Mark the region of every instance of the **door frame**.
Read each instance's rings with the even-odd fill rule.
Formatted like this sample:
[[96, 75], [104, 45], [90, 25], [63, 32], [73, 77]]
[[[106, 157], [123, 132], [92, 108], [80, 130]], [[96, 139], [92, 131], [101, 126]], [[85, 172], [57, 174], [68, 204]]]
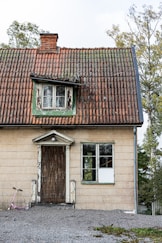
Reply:
[[59, 133], [54, 130], [51, 131], [42, 135], [38, 137], [33, 139], [33, 141], [36, 145], [37, 143], [37, 149], [38, 153], [37, 160], [38, 178], [37, 183], [37, 191], [36, 202], [41, 202], [41, 169], [42, 151], [41, 146], [64, 146], [66, 147], [65, 158], [65, 164], [66, 180], [65, 191], [66, 189], [65, 198], [65, 203], [71, 203], [70, 200], [70, 175], [69, 171], [70, 165], [70, 145], [75, 142], [74, 141], [72, 138], [66, 136], [61, 133]]

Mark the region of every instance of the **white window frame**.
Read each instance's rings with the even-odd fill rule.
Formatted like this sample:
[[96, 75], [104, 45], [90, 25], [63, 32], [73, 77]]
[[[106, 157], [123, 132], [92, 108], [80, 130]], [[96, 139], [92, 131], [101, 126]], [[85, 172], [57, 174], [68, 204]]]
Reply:
[[[45, 110], [51, 110], [53, 109], [58, 110], [62, 110], [69, 109], [68, 105], [68, 91], [70, 88], [71, 96], [72, 96], [71, 99], [71, 107], [70, 109], [72, 109], [73, 92], [73, 88], [61, 85], [55, 85], [47, 84], [43, 84], [42, 87], [42, 96], [41, 94], [42, 98], [41, 97], [42, 101], [42, 109]], [[65, 102], [63, 107], [56, 106], [56, 88], [58, 87], [61, 86], [65, 88]], [[44, 91], [45, 87], [48, 87], [46, 86], [52, 87], [52, 106], [44, 106]]]
[[[82, 170], [82, 183], [95, 184], [106, 184], [108, 183], [113, 184], [115, 180], [114, 179], [114, 144], [110, 143], [82, 143], [81, 146], [81, 159], [82, 167], [81, 165]], [[96, 180], [85, 180], [83, 177], [84, 175], [83, 170], [84, 172], [83, 163], [83, 158], [87, 156], [84, 156], [83, 153], [83, 145], [94, 145], [95, 147], [96, 153], [95, 157], [96, 163], [96, 169], [94, 169], [96, 172]], [[99, 146], [101, 145], [111, 145], [112, 147], [112, 167], [101, 167], [100, 169], [100, 163]], [[106, 155], [105, 157], [107, 157]]]

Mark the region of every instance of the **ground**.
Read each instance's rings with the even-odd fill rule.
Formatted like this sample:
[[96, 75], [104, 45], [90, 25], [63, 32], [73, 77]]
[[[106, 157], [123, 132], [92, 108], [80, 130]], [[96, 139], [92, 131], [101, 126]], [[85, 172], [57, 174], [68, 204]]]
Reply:
[[86, 242], [90, 243], [92, 242], [113, 243], [122, 242], [122, 238], [103, 234], [98, 231], [94, 230], [95, 227], [106, 225], [113, 225], [117, 227], [123, 227], [127, 229], [139, 227], [161, 227], [162, 223], [162, 216], [158, 216], [138, 215], [125, 213], [120, 210], [109, 211], [97, 210], [77, 210], [73, 208], [60, 207], [52, 206], [35, 206], [27, 210], [18, 210], [0, 211], [0, 242], [11, 243], [65, 243]]

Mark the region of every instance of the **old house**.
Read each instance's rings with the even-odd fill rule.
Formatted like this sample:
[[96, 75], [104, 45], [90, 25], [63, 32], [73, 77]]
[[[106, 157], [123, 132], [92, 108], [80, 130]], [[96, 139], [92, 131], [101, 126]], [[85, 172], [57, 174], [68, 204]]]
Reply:
[[0, 207], [8, 207], [13, 191], [12, 187], [22, 188], [25, 201], [31, 203], [75, 203], [75, 207], [79, 209], [101, 209], [110, 210], [114, 209], [131, 210], [136, 210], [136, 192], [137, 188], [136, 169], [136, 153], [137, 127], [141, 126], [143, 122], [139, 80], [137, 64], [134, 48], [61, 48], [57, 46], [58, 34], [40, 34], [41, 44], [38, 49], [0, 49]]

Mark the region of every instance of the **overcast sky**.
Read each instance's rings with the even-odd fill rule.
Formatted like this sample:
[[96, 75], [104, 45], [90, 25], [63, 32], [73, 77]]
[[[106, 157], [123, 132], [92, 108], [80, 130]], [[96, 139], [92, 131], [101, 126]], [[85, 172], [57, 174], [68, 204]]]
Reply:
[[109, 47], [115, 44], [111, 41], [106, 34], [106, 30], [111, 28], [113, 24], [119, 24], [122, 31], [127, 29], [126, 19], [129, 9], [132, 4], [135, 4], [140, 11], [143, 4], [154, 6], [156, 11], [160, 1], [156, 0], [1, 0], [0, 9], [1, 7], [0, 22], [0, 43], [4, 42], [7, 43], [8, 39], [6, 31], [13, 21], [16, 20], [21, 23], [26, 22], [30, 22], [36, 24], [39, 28], [52, 33], [58, 33], [59, 37], [58, 44], [61, 47]]
[[[153, 6], [157, 12], [160, 0], [1, 0], [0, 29], [0, 43], [8, 43], [8, 37], [6, 31], [14, 20], [16, 20], [20, 23], [29, 22], [36, 24], [39, 28], [52, 33], [58, 33], [59, 37], [58, 42], [58, 46], [63, 47], [72, 47], [76, 48], [85, 47], [108, 47], [115, 46], [111, 39], [109, 39], [105, 31], [111, 28], [113, 24], [119, 24], [121, 31], [128, 30], [126, 20], [129, 9], [134, 3], [136, 5], [138, 10], [140, 10], [144, 4]], [[145, 124], [141, 130], [139, 130], [139, 139], [141, 142], [143, 131], [146, 126], [146, 118], [145, 120]]]

